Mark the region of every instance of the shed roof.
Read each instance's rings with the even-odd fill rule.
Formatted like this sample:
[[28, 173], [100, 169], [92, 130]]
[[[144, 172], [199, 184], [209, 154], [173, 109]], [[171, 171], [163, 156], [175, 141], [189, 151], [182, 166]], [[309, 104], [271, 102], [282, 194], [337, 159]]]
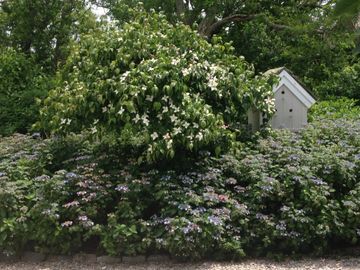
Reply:
[[278, 75], [280, 78], [280, 82], [278, 85], [274, 86], [274, 92], [278, 91], [282, 85], [284, 85], [308, 108], [309, 108], [315, 103], [315, 99], [313, 95], [311, 93], [295, 75], [288, 69], [284, 67], [281, 67], [277, 68], [271, 69], [265, 72], [264, 75]]

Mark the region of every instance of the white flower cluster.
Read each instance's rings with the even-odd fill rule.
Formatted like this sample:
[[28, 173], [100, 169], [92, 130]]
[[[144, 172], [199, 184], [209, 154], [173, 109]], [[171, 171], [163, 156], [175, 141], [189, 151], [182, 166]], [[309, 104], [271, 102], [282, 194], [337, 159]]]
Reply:
[[65, 119], [61, 119], [60, 124], [60, 125], [64, 126], [62, 125], [70, 125], [72, 121], [71, 119], [67, 118]]

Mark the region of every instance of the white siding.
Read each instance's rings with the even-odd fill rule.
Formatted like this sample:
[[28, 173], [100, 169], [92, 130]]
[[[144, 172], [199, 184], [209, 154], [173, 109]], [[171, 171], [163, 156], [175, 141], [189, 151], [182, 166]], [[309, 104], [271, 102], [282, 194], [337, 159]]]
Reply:
[[303, 127], [307, 124], [307, 107], [283, 84], [275, 93], [275, 100], [276, 110], [277, 110], [275, 114], [271, 120], [271, 126], [274, 128], [285, 128], [295, 130], [299, 129]]

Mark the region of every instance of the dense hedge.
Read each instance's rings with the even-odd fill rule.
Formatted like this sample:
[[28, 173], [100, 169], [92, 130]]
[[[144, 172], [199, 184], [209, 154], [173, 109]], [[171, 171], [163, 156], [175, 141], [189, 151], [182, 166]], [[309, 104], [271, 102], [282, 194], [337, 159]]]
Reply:
[[313, 123], [306, 129], [298, 133], [283, 131], [272, 131], [266, 139], [261, 137], [253, 143], [239, 146], [230, 153], [216, 159], [205, 152], [196, 160], [177, 160], [167, 164], [165, 169], [138, 165], [134, 160], [128, 158], [128, 150], [103, 144], [89, 144], [85, 135], [44, 141], [20, 135], [1, 139], [0, 144], [0, 251], [18, 252], [26, 248], [33, 248], [46, 253], [66, 253], [78, 251], [91, 244], [99, 247], [97, 252], [115, 255], [128, 255], [152, 253], [169, 253], [173, 256], [196, 259], [209, 257], [226, 258], [238, 258], [246, 255], [285, 254], [308, 252], [322, 252], [334, 244], [353, 244], [360, 240], [360, 121], [324, 120]]

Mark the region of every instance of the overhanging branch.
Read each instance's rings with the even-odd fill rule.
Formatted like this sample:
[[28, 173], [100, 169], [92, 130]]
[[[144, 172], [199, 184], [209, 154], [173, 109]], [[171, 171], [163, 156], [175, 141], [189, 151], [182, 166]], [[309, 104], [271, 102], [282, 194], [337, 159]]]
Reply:
[[[295, 28], [287, 25], [279, 24], [271, 22], [271, 21], [262, 14], [253, 14], [249, 15], [243, 14], [233, 14], [215, 22], [208, 26], [209, 27], [199, 29], [199, 33], [205, 37], [207, 38], [211, 38], [214, 34], [218, 33], [224, 26], [232, 22], [245, 22], [253, 20], [259, 18], [263, 18], [265, 23], [271, 28], [278, 31], [285, 30], [293, 31], [296, 29]], [[319, 34], [323, 34], [325, 32], [322, 30], [319, 29], [314, 31]]]

